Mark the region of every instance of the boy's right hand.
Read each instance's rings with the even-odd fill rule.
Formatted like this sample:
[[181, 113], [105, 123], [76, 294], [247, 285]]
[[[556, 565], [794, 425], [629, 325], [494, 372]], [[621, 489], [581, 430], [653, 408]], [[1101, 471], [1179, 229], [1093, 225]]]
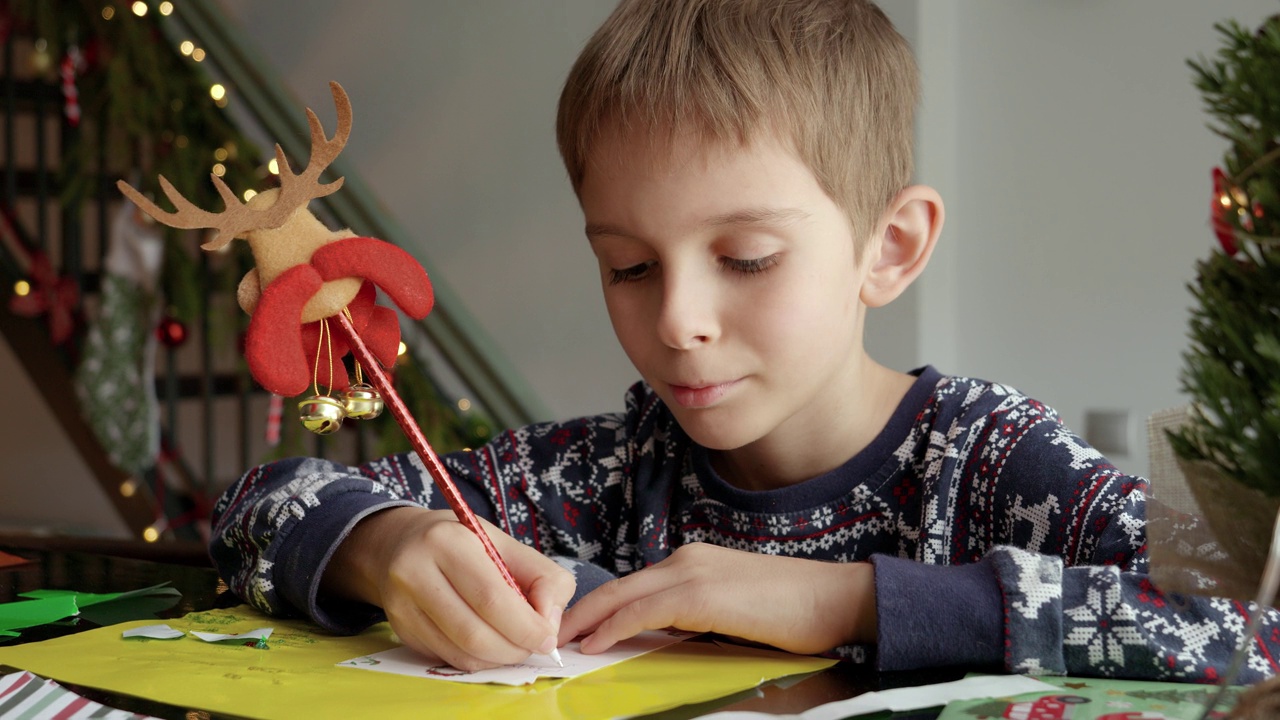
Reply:
[[528, 598], [528, 603], [507, 584], [476, 536], [458, 521], [451, 511], [406, 506], [382, 510], [360, 521], [336, 551], [322, 577], [322, 593], [363, 601], [383, 608], [394, 631], [405, 644], [425, 654], [436, 655], [454, 667], [467, 671], [521, 662], [532, 653], [546, 653], [555, 647], [562, 612], [576, 589], [573, 575], [551, 560], [480, 519], [501, 556]]

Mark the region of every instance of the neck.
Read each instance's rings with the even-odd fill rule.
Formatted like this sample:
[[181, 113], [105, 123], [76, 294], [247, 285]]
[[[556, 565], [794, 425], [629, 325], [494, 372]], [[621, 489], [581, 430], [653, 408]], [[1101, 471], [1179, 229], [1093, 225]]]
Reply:
[[751, 444], [731, 450], [711, 452], [712, 468], [730, 484], [744, 490], [758, 491], [776, 489], [797, 484], [834, 470], [868, 447], [884, 428], [914, 381], [914, 377], [886, 368], [867, 358], [857, 375], [858, 379], [835, 406], [829, 423], [814, 431], [788, 436], [784, 433], [776, 432]]

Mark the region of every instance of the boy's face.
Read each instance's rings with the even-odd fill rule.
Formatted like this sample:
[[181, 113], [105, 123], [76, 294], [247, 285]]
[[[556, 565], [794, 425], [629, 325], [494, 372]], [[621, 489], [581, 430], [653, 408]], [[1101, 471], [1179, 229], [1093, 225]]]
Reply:
[[598, 143], [580, 189], [588, 238], [600, 265], [605, 300], [615, 332], [631, 361], [696, 442], [712, 449], [730, 451], [750, 445], [765, 452], [799, 452], [822, 433], [840, 432], [843, 421], [855, 422], [860, 399], [858, 374], [865, 357], [861, 342], [863, 310], [858, 297], [865, 273], [855, 260], [855, 243], [844, 211], [823, 192], [810, 170], [788, 149], [768, 137], [746, 146], [702, 143], [684, 135], [664, 149], [611, 132]]

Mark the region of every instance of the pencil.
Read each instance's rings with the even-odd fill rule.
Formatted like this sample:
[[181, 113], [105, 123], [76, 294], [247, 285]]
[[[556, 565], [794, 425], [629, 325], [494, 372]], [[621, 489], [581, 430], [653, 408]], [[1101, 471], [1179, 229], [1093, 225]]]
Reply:
[[[340, 312], [334, 316], [343, 333], [347, 336], [352, 353], [370, 377], [371, 384], [382, 396], [385, 405], [404, 432], [459, 521], [479, 538], [487, 554], [498, 569], [508, 585], [527, 603], [528, 599], [520, 588], [477, 518], [466, 502], [400, 397], [381, 366], [355, 330], [346, 314]], [[560, 666], [564, 666], [558, 649], [553, 648], [548, 656]]]

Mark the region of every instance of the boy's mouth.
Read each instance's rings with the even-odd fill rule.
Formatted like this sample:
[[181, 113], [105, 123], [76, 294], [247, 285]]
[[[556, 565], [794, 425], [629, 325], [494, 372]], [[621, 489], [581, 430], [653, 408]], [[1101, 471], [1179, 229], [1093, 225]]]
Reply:
[[696, 385], [692, 386], [669, 384], [674, 401], [682, 407], [692, 409], [708, 407], [715, 404], [722, 398], [737, 384], [738, 380], [728, 382]]

